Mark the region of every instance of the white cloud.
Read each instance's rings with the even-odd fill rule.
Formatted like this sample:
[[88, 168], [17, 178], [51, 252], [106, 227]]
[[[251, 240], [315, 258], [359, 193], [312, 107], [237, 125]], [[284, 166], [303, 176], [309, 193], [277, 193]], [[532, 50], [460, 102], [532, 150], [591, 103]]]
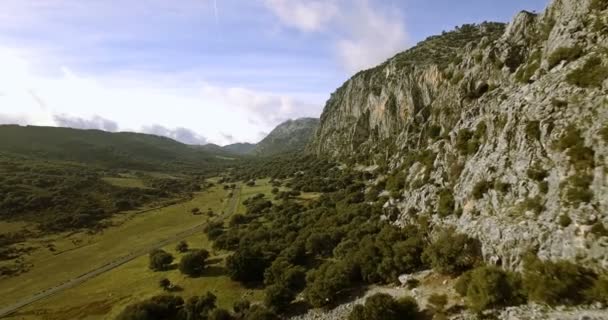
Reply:
[[334, 0], [312, 1], [314, 0], [265, 0], [266, 6], [274, 12], [281, 21], [286, 25], [297, 28], [303, 31], [318, 31], [324, 28], [338, 13], [338, 8]]
[[334, 0], [321, 2], [301, 0], [266, 0], [266, 5], [279, 19], [284, 25], [306, 32], [325, 32], [334, 37], [335, 54], [341, 65], [349, 72], [353, 73], [376, 65], [383, 62], [395, 54], [406, 49], [408, 42], [408, 36], [403, 17], [396, 13], [389, 7], [384, 7], [377, 1], [373, 5], [367, 0], [357, 0], [353, 1], [341, 0]]
[[67, 127], [79, 129], [93, 129], [102, 130], [110, 132], [114, 132], [118, 131], [119, 127], [117, 122], [98, 116], [94, 116], [88, 119], [76, 117], [64, 114], [57, 114], [52, 116], [57, 126], [63, 127]]
[[208, 143], [207, 139], [201, 136], [192, 130], [186, 128], [180, 127], [173, 129], [167, 128], [160, 125], [144, 126], [141, 131], [145, 133], [168, 137], [180, 142], [187, 144], [196, 145], [203, 145]]
[[221, 87], [198, 81], [180, 74], [145, 74], [134, 72], [94, 77], [81, 75], [67, 67], [62, 67], [51, 75], [41, 75], [33, 70], [27, 57], [35, 57], [35, 53], [22, 54], [21, 52], [0, 47], [0, 122], [11, 123], [101, 129], [111, 131], [134, 131], [161, 134], [188, 143], [199, 144], [207, 141], [220, 144], [230, 143], [235, 141], [254, 142], [259, 141], [258, 132], [268, 132], [281, 121], [294, 117], [319, 115], [321, 104], [305, 103], [286, 94], [256, 91], [243, 88]]
[[368, 1], [360, 1], [356, 9], [351, 15], [344, 17], [346, 23], [348, 36], [339, 40], [336, 45], [338, 55], [341, 62], [348, 71], [353, 72], [372, 67], [384, 61], [399, 52], [405, 50], [407, 46], [408, 38], [403, 20], [400, 16], [374, 10]]

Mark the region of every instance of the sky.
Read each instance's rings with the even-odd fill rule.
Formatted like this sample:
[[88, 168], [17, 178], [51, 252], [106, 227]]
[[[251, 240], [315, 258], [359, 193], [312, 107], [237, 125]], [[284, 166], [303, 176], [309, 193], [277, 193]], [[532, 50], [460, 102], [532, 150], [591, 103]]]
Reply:
[[428, 37], [467, 23], [494, 21], [508, 22], [520, 10], [542, 11], [549, 0], [176, 0], [0, 0], [0, 124], [60, 126], [111, 131], [134, 131], [167, 136], [188, 144], [257, 142], [280, 123], [290, 118], [319, 117], [330, 94], [357, 71], [374, 66]]

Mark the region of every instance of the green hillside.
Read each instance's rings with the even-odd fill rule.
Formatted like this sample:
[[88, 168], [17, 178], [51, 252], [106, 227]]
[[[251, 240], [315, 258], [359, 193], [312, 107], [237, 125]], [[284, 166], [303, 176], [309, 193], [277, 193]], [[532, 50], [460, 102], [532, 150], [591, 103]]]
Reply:
[[128, 132], [112, 133], [96, 130], [85, 130], [65, 128], [6, 125], [1, 125], [0, 130], [0, 153], [21, 155], [31, 158], [38, 158], [48, 160], [71, 161], [97, 165], [110, 168], [164, 171], [183, 170], [208, 170], [221, 161], [211, 152], [180, 143], [165, 137]]

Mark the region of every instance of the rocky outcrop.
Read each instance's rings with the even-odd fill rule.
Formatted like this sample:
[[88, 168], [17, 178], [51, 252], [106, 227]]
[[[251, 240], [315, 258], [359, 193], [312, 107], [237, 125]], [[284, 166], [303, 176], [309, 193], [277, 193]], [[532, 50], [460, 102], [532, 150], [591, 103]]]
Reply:
[[608, 268], [608, 147], [608, 10], [606, 0], [554, 0], [541, 15], [522, 11], [509, 25], [493, 23], [466, 25], [454, 31], [430, 38], [379, 66], [356, 74], [331, 96], [321, 117], [319, 128], [308, 148], [311, 152], [368, 166], [377, 165], [389, 175], [403, 175], [406, 183], [401, 198], [388, 201], [387, 208], [401, 212], [396, 224], [414, 223], [424, 217], [437, 226], [452, 226], [482, 240], [485, 259], [510, 268], [519, 268], [524, 253], [535, 252], [540, 258], [577, 260], [587, 265]]
[[301, 151], [305, 148], [314, 134], [319, 124], [319, 119], [313, 118], [300, 118], [293, 120], [289, 120], [279, 125], [267, 136], [255, 146], [255, 148], [250, 152], [256, 155], [266, 156], [289, 152]]

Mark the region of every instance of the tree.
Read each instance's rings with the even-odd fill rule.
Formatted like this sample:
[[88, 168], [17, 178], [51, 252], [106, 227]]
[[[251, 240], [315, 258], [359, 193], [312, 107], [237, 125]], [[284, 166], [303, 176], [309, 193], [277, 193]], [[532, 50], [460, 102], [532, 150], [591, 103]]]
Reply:
[[308, 284], [305, 293], [306, 300], [314, 307], [322, 307], [330, 305], [335, 302], [335, 300], [344, 290], [349, 288], [352, 284], [353, 273], [352, 266], [348, 266], [347, 262], [339, 261], [341, 262], [329, 262], [322, 265], [316, 270], [308, 274], [307, 279]]
[[277, 320], [279, 319], [277, 315], [269, 310], [263, 307], [259, 306], [255, 305], [257, 306], [252, 306], [247, 312], [246, 316], [243, 318], [246, 320]]
[[179, 264], [179, 270], [184, 274], [188, 275], [192, 277], [200, 276], [203, 272], [206, 266], [206, 261], [209, 256], [209, 252], [203, 249], [202, 250], [198, 250], [183, 256]]
[[187, 252], [189, 247], [187, 242], [184, 240], [183, 240], [179, 242], [176, 247], [176, 251], [180, 252], [181, 253]]
[[481, 261], [481, 246], [478, 240], [471, 238], [466, 235], [457, 233], [451, 229], [442, 231], [435, 240], [430, 245], [426, 247], [423, 253], [423, 261], [429, 264], [440, 273], [447, 274], [457, 275], [472, 268]]
[[280, 312], [286, 309], [291, 303], [295, 297], [296, 293], [283, 284], [273, 284], [275, 285], [268, 286], [265, 290], [265, 298], [264, 302], [267, 307], [276, 312]]
[[184, 306], [184, 310], [187, 320], [199, 320], [208, 319], [208, 315], [216, 308], [217, 297], [213, 294], [208, 291], [205, 295], [201, 296], [195, 296], [190, 298]]
[[223, 309], [215, 309], [209, 313], [208, 320], [232, 320], [233, 318], [232, 316], [227, 310]]
[[145, 320], [156, 319], [179, 320], [179, 315], [184, 303], [183, 299], [180, 297], [168, 295], [160, 295], [128, 306], [118, 315], [117, 320]]
[[159, 282], [159, 286], [164, 290], [166, 291], [167, 290], [171, 287], [171, 283], [169, 279], [165, 278], [162, 278]]
[[472, 270], [462, 275], [459, 279], [456, 285], [457, 291], [462, 295], [466, 296], [467, 305], [474, 311], [479, 312], [487, 309], [514, 305], [525, 302], [521, 293], [521, 282], [519, 277], [515, 274], [504, 271], [498, 267], [490, 266], [483, 266]]
[[400, 320], [415, 319], [419, 317], [419, 311], [415, 300], [411, 298], [404, 298], [397, 301], [394, 298], [387, 294], [379, 293], [368, 298], [363, 306], [359, 305], [355, 307], [349, 316], [348, 320]]
[[167, 270], [175, 258], [170, 254], [162, 250], [158, 249], [153, 251], [149, 255], [149, 269], [156, 271], [163, 271]]

